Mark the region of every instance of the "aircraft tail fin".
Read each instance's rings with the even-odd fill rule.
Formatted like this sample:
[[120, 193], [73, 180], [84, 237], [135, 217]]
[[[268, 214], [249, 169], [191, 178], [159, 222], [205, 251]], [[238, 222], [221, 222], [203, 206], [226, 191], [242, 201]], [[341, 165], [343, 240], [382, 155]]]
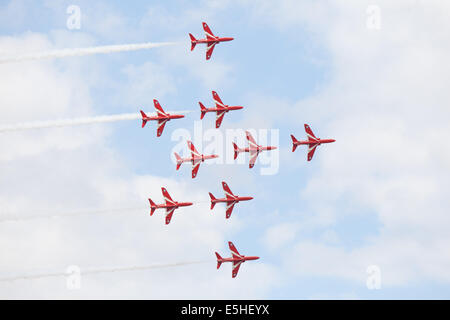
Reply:
[[147, 122], [147, 116], [141, 109], [140, 111], [142, 118], [142, 128], [144, 128]]
[[292, 151], [293, 153], [296, 149], [298, 145], [297, 142], [299, 141], [294, 137], [295, 136], [291, 134], [291, 138], [293, 143]]
[[216, 252], [215, 252], [217, 259], [217, 269], [219, 269], [223, 261], [222, 262], [222, 257]]
[[152, 216], [156, 209], [156, 205], [150, 198], [148, 199], [151, 207], [150, 216]]
[[239, 148], [233, 141], [234, 153], [234, 159], [236, 159], [239, 153]]
[[191, 51], [193, 51], [197, 43], [197, 39], [190, 33], [189, 34], [191, 41]]
[[201, 111], [201, 115], [200, 119], [203, 119], [207, 111], [204, 105], [200, 102], [199, 103]]
[[211, 199], [211, 209], [210, 207], [211, 211], [214, 207], [216, 203], [215, 201], [216, 199], [212, 193], [209, 193], [209, 195]]
[[176, 159], [177, 167], [176, 165], [176, 169], [177, 171], [180, 167], [182, 163], [182, 159], [175, 151], [174, 154]]

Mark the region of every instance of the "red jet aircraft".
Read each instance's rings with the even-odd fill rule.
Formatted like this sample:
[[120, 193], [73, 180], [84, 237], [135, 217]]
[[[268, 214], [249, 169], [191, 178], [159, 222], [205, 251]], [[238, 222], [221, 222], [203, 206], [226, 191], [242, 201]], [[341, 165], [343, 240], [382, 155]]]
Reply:
[[246, 136], [248, 141], [249, 147], [247, 148], [239, 148], [233, 141], [234, 151], [234, 159], [236, 159], [239, 153], [242, 152], [249, 152], [250, 154], [249, 168], [253, 168], [254, 165], [258, 156], [261, 151], [265, 151], [274, 150], [278, 148], [274, 146], [261, 146], [257, 144], [255, 140], [250, 133], [251, 132], [246, 131]]
[[206, 53], [206, 60], [209, 60], [216, 44], [223, 42], [234, 40], [234, 38], [228, 37], [218, 37], [214, 35], [208, 26], [204, 21], [202, 24], [206, 35], [206, 39], [196, 39], [190, 32], [189, 34], [191, 41], [191, 51], [195, 49], [196, 44], [201, 43], [205, 43], [207, 44]]
[[151, 207], [150, 216], [152, 216], [156, 209], [166, 209], [166, 214], [165, 223], [166, 225], [170, 223], [172, 216], [174, 211], [180, 207], [190, 206], [194, 203], [188, 202], [179, 202], [172, 200], [172, 199], [167, 191], [164, 187], [161, 187], [163, 196], [165, 199], [165, 204], [156, 204], [149, 198], [150, 205]]
[[215, 102], [216, 106], [215, 108], [205, 108], [205, 107], [200, 101], [199, 103], [201, 110], [201, 115], [200, 119], [204, 119], [203, 118], [207, 112], [216, 112], [216, 128], [219, 128], [224, 117], [225, 113], [226, 113], [233, 110], [239, 110], [244, 108], [241, 106], [234, 106], [224, 105], [217, 93], [214, 91], [212, 91], [212, 95]]
[[191, 141], [187, 141], [188, 147], [190, 149], [191, 153], [191, 157], [189, 158], [182, 158], [175, 152], [174, 154], [176, 158], [177, 163], [176, 170], [180, 169], [181, 164], [185, 162], [191, 162], [192, 164], [192, 178], [196, 178], [200, 165], [200, 163], [206, 161], [204, 160], [218, 158], [218, 155], [213, 154], [211, 155], [204, 155], [199, 153], [195, 148], [192, 142]]
[[294, 152], [299, 145], [308, 145], [308, 151], [307, 160], [310, 161], [313, 157], [315, 151], [317, 147], [318, 146], [325, 143], [332, 143], [336, 141], [337, 140], [331, 139], [322, 139], [315, 137], [315, 136], [310, 128], [307, 124], [304, 124], [304, 125], [308, 140], [306, 141], [298, 141], [292, 134], [291, 136], [293, 144], [292, 152]]
[[239, 253], [235, 247], [232, 242], [228, 242], [229, 246], [232, 256], [231, 258], [223, 258], [216, 252], [215, 252], [217, 259], [217, 269], [219, 269], [222, 263], [225, 262], [231, 262], [233, 263], [232, 268], [232, 278], [235, 278], [237, 275], [241, 264], [246, 261], [251, 260], [256, 260], [260, 258], [256, 256], [246, 256], [239, 254]]
[[147, 121], [156, 120], [158, 121], [157, 137], [160, 137], [163, 132], [166, 122], [171, 120], [172, 119], [177, 119], [184, 118], [184, 115], [181, 115], [169, 114], [164, 111], [157, 100], [155, 99], [153, 100], [157, 115], [158, 116], [148, 116], [141, 110], [140, 112], [142, 116], [142, 128], [144, 128], [147, 122]]
[[223, 189], [225, 193], [225, 198], [219, 199], [215, 198], [212, 193], [208, 193], [211, 199], [211, 210], [213, 209], [216, 203], [220, 203], [222, 202], [227, 204], [226, 213], [226, 220], [230, 217], [235, 204], [241, 201], [246, 201], [251, 200], [254, 198], [252, 197], [241, 197], [234, 195], [226, 183], [227, 182], [222, 182]]

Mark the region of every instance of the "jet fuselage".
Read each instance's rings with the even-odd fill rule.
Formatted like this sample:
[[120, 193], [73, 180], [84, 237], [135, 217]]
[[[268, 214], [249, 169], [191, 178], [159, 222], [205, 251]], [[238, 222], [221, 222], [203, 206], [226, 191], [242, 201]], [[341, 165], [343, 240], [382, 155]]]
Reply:
[[163, 120], [180, 119], [186, 117], [183, 115], [173, 114], [169, 114], [166, 116], [149, 116], [143, 117], [143, 120], [148, 120], [146, 121], [155, 120]]
[[243, 109], [243, 106], [231, 106], [225, 105], [224, 108], [213, 108], [215, 107], [209, 108], [205, 108], [204, 112], [228, 112], [230, 111]]
[[253, 199], [253, 197], [241, 197], [237, 196], [233, 198], [219, 198], [212, 200], [211, 201], [211, 202], [216, 203], [220, 203], [237, 202], [235, 203], [242, 201], [248, 201]]
[[200, 43], [207, 43], [207, 44], [211, 43], [215, 43], [226, 42], [234, 40], [234, 38], [230, 37], [218, 37], [214, 39], [199, 39], [193, 40], [191, 41], [197, 44]]
[[225, 262], [243, 262], [253, 260], [257, 260], [260, 258], [257, 256], [243, 256], [240, 258], [236, 257], [236, 258], [231, 257], [229, 258], [223, 258], [217, 260], [222, 263]]
[[308, 145], [313, 144], [313, 145], [317, 144], [319, 145], [321, 144], [332, 143], [336, 141], [335, 139], [316, 139], [318, 140], [300, 141], [294, 142], [295, 145]]

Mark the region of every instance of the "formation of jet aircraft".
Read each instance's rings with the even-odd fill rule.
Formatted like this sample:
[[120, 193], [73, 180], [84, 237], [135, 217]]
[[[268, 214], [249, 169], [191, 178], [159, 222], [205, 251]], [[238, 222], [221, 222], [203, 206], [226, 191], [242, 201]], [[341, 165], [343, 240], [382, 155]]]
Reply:
[[[317, 147], [322, 144], [334, 143], [335, 139], [322, 139], [315, 136], [308, 124], [304, 124], [307, 140], [297, 140], [291, 133], [292, 145], [292, 152], [294, 152], [299, 145], [308, 145], [307, 157], [307, 161], [311, 161]], [[209, 159], [213, 159], [219, 156], [214, 154], [208, 155], [200, 154], [191, 141], [187, 141], [188, 148], [190, 152], [191, 156], [186, 158], [182, 158], [176, 153], [174, 153], [176, 160], [176, 170], [179, 170], [183, 163], [188, 162], [192, 163], [192, 178], [196, 178], [201, 163]], [[235, 106], [225, 105], [220, 98], [216, 91], [212, 91], [213, 99], [215, 103], [215, 107], [207, 108], [199, 101], [201, 121], [207, 113], [212, 112], [216, 113], [216, 121], [215, 125], [216, 129], [220, 128], [224, 115], [230, 111], [243, 109], [243, 106]], [[234, 159], [236, 159], [239, 153], [250, 153], [249, 169], [253, 168], [259, 154], [263, 151], [277, 150], [277, 146], [264, 146], [258, 145], [249, 131], [246, 131], [246, 138], [248, 143], [248, 147], [240, 148], [233, 142], [234, 154]], [[225, 194], [225, 198], [217, 198], [209, 191], [212, 211], [217, 203], [226, 203], [226, 219], [230, 218], [235, 205], [241, 201], [248, 201], [253, 199], [253, 197], [247, 196], [240, 196], [234, 195], [225, 181], [222, 181], [222, 186]], [[156, 209], [166, 209], [165, 223], [167, 226], [170, 222], [174, 211], [179, 208], [193, 205], [193, 202], [177, 202], [172, 199], [166, 189], [163, 187], [161, 188], [165, 203], [159, 204], [155, 204], [149, 197], [150, 209], [150, 216], [152, 216]], [[167, 113], [163, 110], [158, 101], [154, 99], [154, 104], [157, 116], [147, 116], [141, 109], [142, 121], [142, 127], [143, 129], [148, 121], [157, 121], [158, 125], [157, 132], [157, 138], [162, 135], [166, 122], [175, 119], [184, 118], [184, 115]], [[198, 43], [206, 43], [206, 60], [210, 59], [215, 46], [219, 43], [233, 40], [233, 38], [227, 37], [218, 37], [213, 34], [211, 30], [204, 21], [202, 24], [206, 35], [206, 39], [196, 39], [193, 35], [189, 33], [191, 41], [191, 52]], [[218, 270], [223, 262], [232, 262], [232, 278], [236, 278], [241, 264], [247, 261], [260, 259], [256, 256], [245, 256], [240, 254], [232, 242], [228, 242], [231, 253], [231, 258], [222, 258], [219, 253], [215, 252], [217, 259], [217, 268]]]

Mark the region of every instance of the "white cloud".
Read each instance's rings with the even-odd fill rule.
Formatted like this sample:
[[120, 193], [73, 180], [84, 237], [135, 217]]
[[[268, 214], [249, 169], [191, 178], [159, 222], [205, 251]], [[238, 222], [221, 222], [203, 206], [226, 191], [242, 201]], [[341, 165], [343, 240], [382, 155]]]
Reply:
[[[340, 246], [300, 241], [295, 248], [296, 254], [286, 256], [287, 265], [294, 265], [294, 273], [303, 276], [312, 274], [342, 277], [365, 284], [365, 268], [371, 264], [379, 264], [383, 273], [383, 283], [389, 286], [432, 280], [449, 282], [450, 260], [441, 248], [450, 245], [450, 239], [445, 231], [450, 224], [448, 214], [449, 203], [447, 194], [450, 168], [449, 151], [444, 142], [450, 137], [447, 121], [450, 115], [446, 105], [450, 99], [449, 91], [444, 88], [450, 75], [447, 58], [450, 53], [450, 45], [444, 39], [449, 37], [449, 24], [445, 14], [449, 4], [441, 2], [414, 3], [410, 1], [379, 1], [383, 22], [381, 31], [368, 30], [365, 23], [367, 3], [357, 1], [331, 1], [311, 4], [288, 1], [278, 4], [260, 1], [256, 15], [260, 22], [270, 21], [284, 30], [303, 26], [317, 36], [316, 40], [329, 51], [332, 61], [333, 75], [328, 85], [315, 95], [296, 103], [298, 118], [310, 124], [319, 136], [338, 139], [334, 145], [318, 147], [314, 161], [319, 165], [302, 193], [302, 200], [317, 217], [330, 216], [315, 227], [322, 231], [325, 226], [333, 227], [338, 217], [357, 214], [362, 215], [376, 213], [382, 226], [377, 237], [370, 237], [370, 245], [351, 249]], [[351, 209], [341, 203], [352, 204]]]
[[267, 229], [263, 240], [268, 248], [274, 250], [289, 244], [295, 237], [299, 227], [295, 224], [289, 223], [282, 223], [271, 227]]
[[122, 71], [127, 77], [127, 86], [122, 89], [127, 91], [128, 103], [132, 105], [140, 104], [144, 103], [148, 104], [152, 104], [152, 100], [156, 97], [160, 99], [169, 94], [172, 94], [176, 92], [176, 85], [173, 77], [168, 74], [166, 69], [153, 62], [147, 62], [140, 66], [132, 65], [128, 65], [123, 68]]

